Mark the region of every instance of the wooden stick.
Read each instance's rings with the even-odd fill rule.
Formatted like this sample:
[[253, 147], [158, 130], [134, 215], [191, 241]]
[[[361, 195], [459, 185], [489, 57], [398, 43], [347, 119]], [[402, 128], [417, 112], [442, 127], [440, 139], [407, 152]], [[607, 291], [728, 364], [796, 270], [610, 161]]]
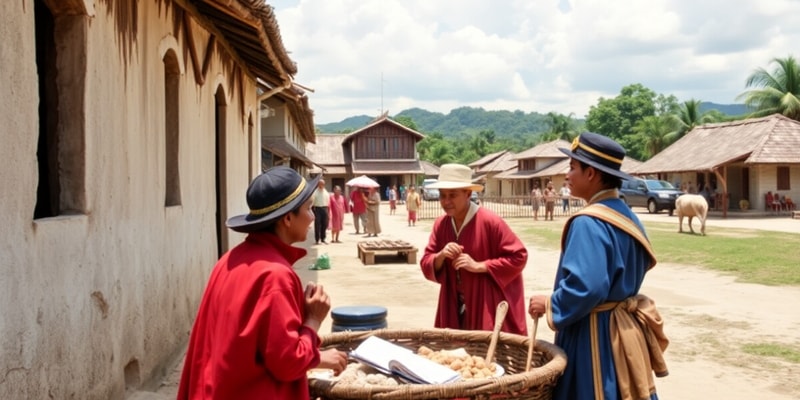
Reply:
[[532, 331], [530, 336], [531, 336], [529, 344], [527, 358], [526, 367], [525, 371], [527, 372], [530, 370], [532, 361], [533, 352], [535, 345], [536, 339], [536, 335], [538, 328], [538, 322], [539, 318], [534, 318]]
[[495, 351], [498, 339], [499, 333], [507, 313], [508, 309], [508, 304], [506, 301], [502, 301], [497, 305], [495, 318], [494, 329], [491, 338], [490, 344], [485, 360], [487, 364], [491, 364]]

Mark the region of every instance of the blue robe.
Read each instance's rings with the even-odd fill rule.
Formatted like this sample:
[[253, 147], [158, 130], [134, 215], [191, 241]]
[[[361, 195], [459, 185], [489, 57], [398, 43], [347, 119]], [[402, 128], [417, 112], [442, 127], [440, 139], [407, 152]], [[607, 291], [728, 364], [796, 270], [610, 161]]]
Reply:
[[[638, 293], [651, 262], [649, 254], [644, 247], [628, 234], [609, 223], [593, 217], [581, 215], [574, 218], [567, 229], [554, 287], [550, 300], [549, 317], [556, 332], [555, 343], [566, 352], [568, 362], [565, 370], [555, 389], [553, 400], [595, 400], [589, 316], [592, 309], [604, 303], [622, 301]], [[603, 398], [607, 400], [619, 399], [614, 361], [609, 334], [609, 311], [598, 313], [598, 328], [603, 389]], [[623, 201], [616, 197], [598, 201], [629, 218], [644, 231], [638, 218]], [[650, 399], [657, 400], [657, 395], [653, 394]]]

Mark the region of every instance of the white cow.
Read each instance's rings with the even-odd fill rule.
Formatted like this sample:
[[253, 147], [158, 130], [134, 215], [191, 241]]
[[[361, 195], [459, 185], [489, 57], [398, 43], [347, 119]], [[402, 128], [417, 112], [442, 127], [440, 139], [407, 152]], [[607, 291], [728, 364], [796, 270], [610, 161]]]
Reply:
[[675, 207], [679, 220], [679, 233], [682, 232], [682, 222], [684, 216], [688, 217], [688, 223], [690, 231], [694, 233], [692, 226], [692, 218], [697, 216], [701, 223], [701, 234], [705, 236], [705, 226], [708, 208], [708, 204], [706, 200], [702, 195], [692, 194], [684, 194], [676, 199]]

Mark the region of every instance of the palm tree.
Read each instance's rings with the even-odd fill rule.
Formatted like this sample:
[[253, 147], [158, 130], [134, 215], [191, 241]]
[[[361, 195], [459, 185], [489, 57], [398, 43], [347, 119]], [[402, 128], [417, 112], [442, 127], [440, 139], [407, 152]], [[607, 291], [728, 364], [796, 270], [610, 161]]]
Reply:
[[558, 139], [560, 139], [571, 142], [578, 134], [573, 122], [574, 114], [565, 115], [553, 112], [549, 112], [546, 116], [546, 119], [545, 123], [549, 126], [549, 131], [540, 136], [540, 142], [546, 142]]
[[700, 111], [700, 106], [702, 102], [699, 100], [692, 99], [682, 103], [679, 107], [676, 114], [669, 114], [669, 123], [673, 125], [674, 130], [668, 134], [666, 138], [669, 143], [675, 142], [697, 126], [714, 121], [712, 114]]
[[790, 56], [784, 59], [776, 58], [770, 62], [778, 64], [771, 74], [762, 68], [758, 68], [746, 81], [746, 86], [757, 88], [745, 92], [738, 96], [737, 100], [743, 98], [746, 105], [755, 110], [751, 116], [758, 117], [779, 113], [789, 118], [800, 121], [800, 73], [800, 67], [794, 57]]
[[670, 143], [667, 137], [671, 132], [670, 118], [667, 114], [660, 116], [648, 116], [639, 121], [634, 127], [634, 131], [638, 137], [637, 139], [642, 143], [645, 153], [649, 158], [657, 154], [667, 147]]

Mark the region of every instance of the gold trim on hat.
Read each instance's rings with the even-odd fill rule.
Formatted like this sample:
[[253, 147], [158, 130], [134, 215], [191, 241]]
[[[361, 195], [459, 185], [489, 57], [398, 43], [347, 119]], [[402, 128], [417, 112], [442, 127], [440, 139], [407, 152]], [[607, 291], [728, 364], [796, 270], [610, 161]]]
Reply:
[[296, 198], [305, 188], [307, 183], [305, 179], [301, 179], [300, 183], [296, 189], [284, 199], [276, 203], [266, 207], [259, 209], [255, 210], [251, 209], [250, 212], [251, 215], [262, 215], [275, 210], [287, 204]]
[[616, 163], [621, 165], [624, 160], [609, 155], [601, 152], [588, 146], [584, 144], [579, 142], [579, 137], [576, 137], [573, 141], [571, 149], [573, 153], [579, 147], [590, 153], [605, 159]]

